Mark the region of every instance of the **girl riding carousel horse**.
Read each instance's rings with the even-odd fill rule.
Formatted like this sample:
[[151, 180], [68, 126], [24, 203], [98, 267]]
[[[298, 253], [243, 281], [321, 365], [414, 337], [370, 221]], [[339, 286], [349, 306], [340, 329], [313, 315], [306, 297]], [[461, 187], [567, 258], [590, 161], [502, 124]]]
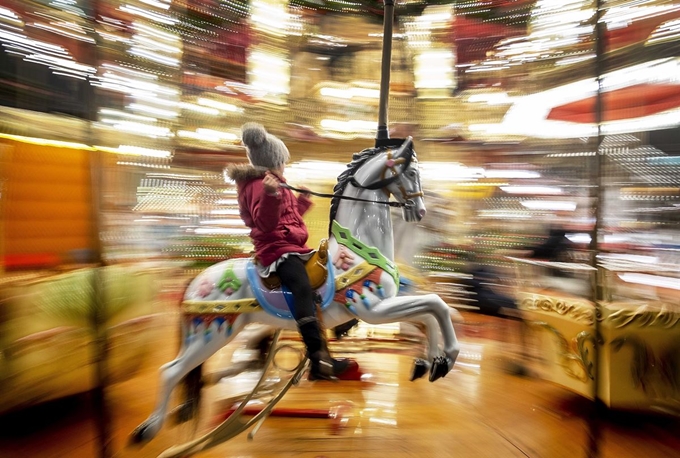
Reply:
[[286, 182], [284, 175], [285, 165], [290, 159], [288, 148], [279, 138], [267, 132], [261, 124], [247, 123], [242, 128], [242, 137], [250, 164], [229, 166], [227, 170], [228, 176], [237, 183], [240, 217], [251, 230], [250, 234], [255, 250], [258, 274], [265, 278], [275, 272], [279, 277], [282, 285], [291, 291], [294, 300], [291, 309], [311, 363], [309, 380], [336, 379], [357, 363], [351, 360], [330, 358], [316, 313], [315, 296], [304, 264], [315, 252], [305, 245], [308, 239], [308, 230], [302, 217], [312, 205], [309, 194], [302, 192], [295, 196], [291, 190], [280, 185]]

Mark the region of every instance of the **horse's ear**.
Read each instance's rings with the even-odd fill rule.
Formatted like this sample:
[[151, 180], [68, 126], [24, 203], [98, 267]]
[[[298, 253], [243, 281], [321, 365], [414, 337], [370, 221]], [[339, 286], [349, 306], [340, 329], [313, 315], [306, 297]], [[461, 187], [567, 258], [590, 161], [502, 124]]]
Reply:
[[401, 158], [406, 156], [410, 154], [413, 147], [413, 140], [411, 136], [408, 136], [403, 142], [393, 153], [393, 158]]

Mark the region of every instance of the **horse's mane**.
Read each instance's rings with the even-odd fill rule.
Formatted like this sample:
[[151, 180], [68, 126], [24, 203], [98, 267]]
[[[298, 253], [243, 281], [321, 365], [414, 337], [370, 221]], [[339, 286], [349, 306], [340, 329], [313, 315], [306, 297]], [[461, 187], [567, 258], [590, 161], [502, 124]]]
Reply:
[[330, 236], [332, 222], [334, 221], [338, 208], [341, 199], [339, 198], [343, 193], [347, 185], [352, 179], [356, 171], [371, 158], [384, 149], [382, 148], [374, 148], [365, 149], [358, 153], [354, 153], [352, 157], [352, 162], [348, 163], [346, 168], [338, 177], [337, 182], [333, 190], [334, 197], [331, 200], [329, 234]]

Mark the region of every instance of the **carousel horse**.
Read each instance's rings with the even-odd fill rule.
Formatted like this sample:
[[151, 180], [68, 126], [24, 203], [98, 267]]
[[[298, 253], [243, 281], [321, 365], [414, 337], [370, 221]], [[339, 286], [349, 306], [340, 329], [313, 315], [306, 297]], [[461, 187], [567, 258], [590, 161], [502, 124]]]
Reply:
[[[406, 222], [419, 222], [426, 214], [416, 155], [410, 137], [399, 146], [370, 148], [353, 155], [353, 160], [338, 178], [331, 203], [329, 238], [307, 264], [310, 279], [316, 288], [325, 326], [332, 328], [356, 317], [370, 325], [405, 321], [423, 323], [427, 338], [427, 359], [416, 358], [410, 380], [423, 377], [428, 371], [430, 382], [444, 377], [452, 368], [460, 350], [452, 322], [452, 316], [458, 314], [437, 295], [398, 296], [399, 276], [393, 257], [393, 235], [390, 207], [400, 206]], [[174, 387], [231, 340], [249, 323], [260, 323], [280, 329], [295, 330], [296, 324], [288, 305], [293, 297], [273, 278], [262, 279], [259, 275], [253, 259], [241, 258], [223, 261], [209, 267], [189, 283], [182, 304], [182, 346], [178, 357], [160, 368], [160, 391], [155, 408], [149, 417], [132, 432], [132, 443], [145, 443], [158, 433], [166, 419], [170, 395]], [[390, 195], [395, 196], [396, 202], [390, 200]], [[440, 347], [440, 334], [444, 344]]]

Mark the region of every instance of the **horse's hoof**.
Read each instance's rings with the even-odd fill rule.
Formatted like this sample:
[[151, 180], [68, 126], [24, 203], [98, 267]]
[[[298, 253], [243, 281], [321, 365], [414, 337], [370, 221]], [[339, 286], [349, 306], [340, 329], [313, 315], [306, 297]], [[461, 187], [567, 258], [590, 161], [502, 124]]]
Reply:
[[435, 358], [432, 365], [430, 370], [429, 382], [433, 382], [437, 380], [446, 376], [450, 369], [451, 365], [449, 364], [450, 360], [448, 357], [440, 356]]
[[139, 446], [143, 445], [147, 443], [152, 439], [152, 435], [149, 432], [149, 425], [145, 422], [136, 427], [130, 434], [128, 442], [132, 446]]
[[423, 377], [427, 373], [428, 369], [428, 362], [420, 358], [415, 359], [410, 379], [411, 382]]

